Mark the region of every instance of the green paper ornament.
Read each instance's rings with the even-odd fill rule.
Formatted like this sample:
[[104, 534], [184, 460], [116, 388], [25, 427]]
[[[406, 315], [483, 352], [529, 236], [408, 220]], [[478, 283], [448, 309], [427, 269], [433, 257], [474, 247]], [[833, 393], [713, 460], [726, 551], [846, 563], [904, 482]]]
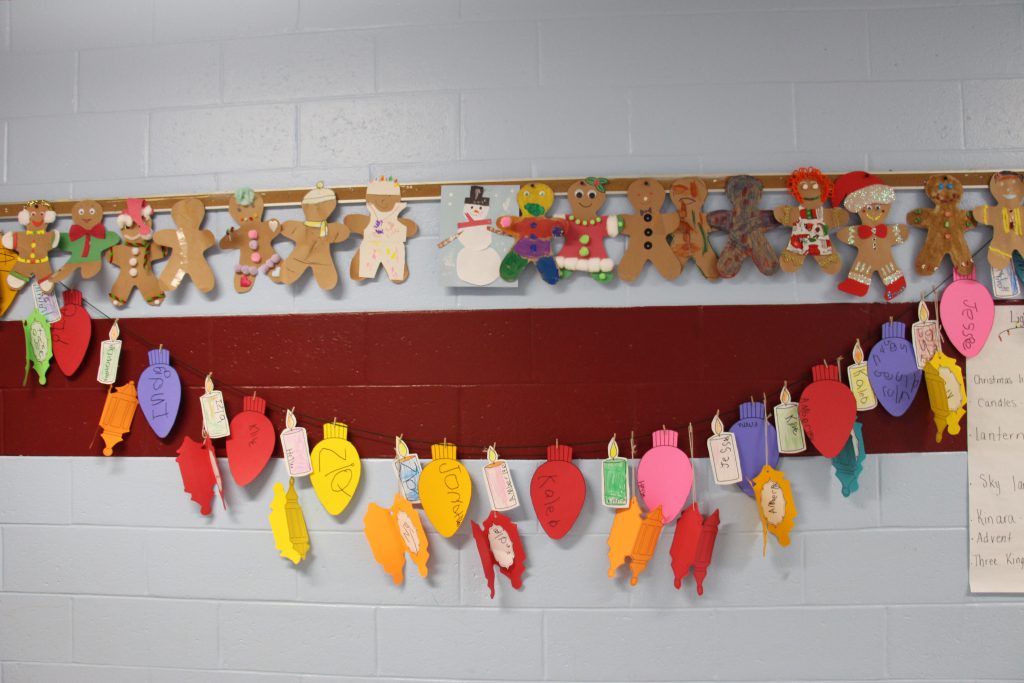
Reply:
[[27, 382], [31, 368], [37, 373], [41, 385], [46, 385], [46, 376], [53, 353], [50, 323], [38, 309], [33, 309], [32, 313], [23, 321], [23, 325], [25, 337], [26, 353], [25, 373], [23, 381], [23, 387]]

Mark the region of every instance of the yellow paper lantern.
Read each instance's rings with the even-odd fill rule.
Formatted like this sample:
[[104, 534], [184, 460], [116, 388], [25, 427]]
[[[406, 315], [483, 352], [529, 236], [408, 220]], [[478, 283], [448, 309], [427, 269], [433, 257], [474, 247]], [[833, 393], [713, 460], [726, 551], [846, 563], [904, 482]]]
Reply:
[[361, 475], [361, 463], [357, 450], [347, 439], [347, 425], [338, 422], [324, 423], [323, 430], [324, 438], [314, 448], [311, 454], [312, 470], [310, 480], [319, 499], [327, 511], [334, 516], [340, 514], [350, 502], [358, 486]]
[[433, 526], [443, 537], [451, 537], [460, 527], [467, 515], [472, 493], [472, 483], [468, 472], [464, 466], [456, 460], [457, 454], [457, 446], [447, 443], [431, 445], [432, 460], [424, 467], [420, 478], [419, 489], [421, 501], [424, 511]]

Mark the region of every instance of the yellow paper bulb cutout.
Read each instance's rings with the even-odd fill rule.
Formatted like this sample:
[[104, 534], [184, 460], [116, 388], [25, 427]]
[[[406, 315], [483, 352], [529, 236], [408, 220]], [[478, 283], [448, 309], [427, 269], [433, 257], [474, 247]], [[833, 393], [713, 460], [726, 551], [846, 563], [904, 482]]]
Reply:
[[466, 518], [472, 494], [472, 482], [466, 468], [456, 460], [457, 449], [454, 444], [445, 443], [431, 445], [432, 460], [423, 469], [419, 483], [419, 492], [423, 509], [431, 523], [442, 536], [447, 537], [453, 536]]
[[275, 542], [276, 548], [280, 551], [281, 556], [297, 564], [305, 558], [310, 548], [309, 538], [303, 514], [294, 486], [294, 480], [290, 479], [287, 495], [282, 484], [278, 483], [274, 485], [274, 497], [271, 503], [269, 519]]
[[791, 485], [785, 478], [784, 473], [766, 464], [752, 483], [762, 525], [763, 541], [763, 553], [766, 552], [767, 536], [770, 533], [775, 536], [781, 546], [788, 546], [790, 542], [789, 533], [792, 529], [797, 512], [792, 496]]
[[311, 482], [318, 497], [326, 510], [332, 515], [338, 515], [347, 507], [357, 489], [361, 476], [361, 463], [359, 455], [353, 444], [347, 440], [347, 424], [332, 422], [324, 425], [323, 429], [324, 437], [313, 449], [310, 455], [312, 463]]
[[962, 371], [956, 361], [939, 350], [933, 356], [925, 365], [924, 376], [930, 404], [936, 428], [936, 442], [941, 442], [944, 431], [955, 436], [961, 431], [960, 421], [966, 413], [967, 394]]
[[401, 494], [397, 494], [390, 510], [384, 508], [373, 503], [369, 504], [364, 520], [364, 532], [370, 545], [375, 559], [392, 578], [395, 584], [402, 584], [404, 580], [403, 570], [406, 552], [410, 555], [422, 576], [427, 576], [428, 540], [417, 512]]

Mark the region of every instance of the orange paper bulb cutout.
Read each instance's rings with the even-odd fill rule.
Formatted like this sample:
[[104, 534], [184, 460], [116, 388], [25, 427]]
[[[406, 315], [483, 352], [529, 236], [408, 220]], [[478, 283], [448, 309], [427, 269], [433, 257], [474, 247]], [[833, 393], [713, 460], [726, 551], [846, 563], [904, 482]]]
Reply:
[[428, 573], [427, 562], [429, 557], [428, 540], [418, 513], [400, 493], [395, 496], [393, 504], [389, 510], [373, 503], [369, 504], [364, 520], [364, 532], [376, 560], [392, 578], [395, 584], [403, 584], [405, 555], [407, 552], [417, 566], [421, 576], [426, 577]]
[[114, 446], [121, 442], [130, 429], [134, 415], [138, 406], [137, 392], [133, 380], [126, 384], [109, 390], [107, 396], [99, 422], [99, 426], [102, 430], [101, 435], [105, 445], [102, 453], [106, 456], [112, 455]]

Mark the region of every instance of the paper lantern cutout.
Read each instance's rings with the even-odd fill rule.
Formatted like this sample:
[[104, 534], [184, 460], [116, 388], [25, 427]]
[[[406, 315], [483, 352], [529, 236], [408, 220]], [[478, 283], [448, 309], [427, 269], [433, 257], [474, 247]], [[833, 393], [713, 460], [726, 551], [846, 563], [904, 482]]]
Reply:
[[812, 367], [813, 382], [805, 388], [800, 398], [799, 413], [806, 435], [823, 456], [830, 458], [835, 457], [843, 447], [856, 420], [856, 400], [849, 388], [839, 381], [839, 367], [823, 364]]
[[314, 448], [311, 454], [312, 470], [310, 480], [321, 502], [330, 515], [338, 515], [347, 507], [358, 486], [361, 476], [361, 462], [357, 451], [352, 443], [347, 440], [348, 429], [346, 423], [332, 422], [323, 425], [323, 439]]
[[698, 504], [694, 502], [683, 511], [676, 523], [673, 539], [669, 551], [674, 578], [674, 585], [677, 590], [681, 588], [682, 582], [693, 566], [696, 560], [697, 548], [703, 525], [703, 517], [699, 510]]
[[869, 370], [859, 338], [857, 339], [852, 352], [853, 363], [847, 367], [847, 376], [850, 388], [855, 398], [858, 412], [871, 410], [878, 406], [878, 399], [872, 385], [869, 374]]
[[534, 473], [531, 482], [531, 501], [542, 528], [551, 538], [556, 540], [565, 536], [573, 526], [581, 511], [586, 497], [586, 485], [583, 475], [572, 462], [572, 447], [556, 444], [547, 447], [547, 461], [541, 464]]
[[65, 376], [70, 377], [78, 370], [83, 360], [91, 339], [92, 321], [87, 311], [83, 308], [81, 292], [69, 289], [64, 291], [60, 322], [51, 323], [51, 336], [53, 344], [53, 354], [59, 368]]
[[650, 511], [660, 506], [665, 523], [670, 522], [680, 513], [689, 496], [693, 481], [693, 469], [687, 454], [678, 447], [678, 433], [673, 430], [664, 429], [653, 432], [653, 447], [643, 455], [637, 470], [637, 487], [645, 505]]
[[868, 363], [870, 381], [879, 400], [886, 411], [895, 417], [900, 417], [909, 409], [920, 388], [922, 374], [917, 365], [912, 344], [905, 338], [906, 328], [904, 323], [891, 321], [882, 325], [882, 339], [872, 347]]
[[719, 510], [717, 508], [712, 514], [704, 519], [698, 543], [694, 569], [694, 575], [698, 597], [702, 596], [704, 591], [703, 582], [707, 575], [712, 560], [713, 552], [717, 537], [720, 520]]
[[520, 503], [509, 469], [508, 463], [500, 459], [494, 445], [486, 449], [487, 463], [482, 467], [488, 495], [492, 509], [503, 512], [519, 507]]
[[806, 438], [799, 415], [799, 408], [797, 403], [791, 401], [791, 395], [788, 389], [788, 383], [784, 383], [784, 386], [780, 393], [780, 403], [775, 406], [773, 411], [777, 433], [777, 441], [779, 454], [791, 454], [800, 453], [806, 450]]
[[499, 571], [509, 579], [513, 588], [519, 590], [522, 586], [522, 576], [525, 570], [526, 554], [521, 541], [516, 524], [506, 516], [493, 510], [481, 526], [471, 521], [472, 531], [492, 600], [494, 596], [494, 566], [497, 565]]
[[61, 320], [62, 314], [60, 305], [57, 300], [56, 291], [50, 290], [44, 292], [38, 282], [32, 282], [30, 286], [34, 306], [48, 321], [52, 325]]
[[156, 435], [161, 439], [167, 436], [174, 424], [178, 413], [181, 397], [181, 383], [178, 373], [170, 365], [169, 351], [161, 347], [148, 352], [149, 365], [140, 375], [138, 383], [138, 391], [140, 406], [144, 416]]
[[432, 459], [423, 469], [420, 479], [419, 489], [422, 507], [430, 522], [441, 535], [447, 538], [453, 536], [465, 519], [472, 496], [472, 483], [468, 471], [457, 459], [457, 446], [446, 442], [430, 446]]
[[636, 586], [639, 575], [645, 570], [649, 562], [653, 558], [663, 526], [663, 514], [660, 505], [647, 514], [640, 526], [630, 557], [630, 569], [631, 573], [630, 584]]
[[608, 457], [602, 463], [602, 504], [606, 507], [619, 509], [628, 507], [631, 497], [629, 464], [626, 459], [619, 457], [619, 448], [614, 434], [607, 446]]
[[263, 470], [272, 456], [276, 441], [273, 425], [265, 414], [266, 401], [254, 395], [243, 398], [243, 410], [232, 418], [230, 424], [231, 434], [225, 442], [229, 467], [235, 482], [241, 486], [245, 486], [252, 482]]
[[277, 549], [283, 557], [296, 564], [305, 559], [310, 547], [310, 542], [304, 516], [294, 486], [294, 479], [290, 478], [287, 494], [285, 493], [283, 485], [277, 482], [274, 486], [274, 497], [270, 506], [269, 520]]
[[922, 300], [918, 307], [918, 321], [913, 324], [911, 335], [917, 367], [923, 370], [936, 351], [940, 348], [939, 333], [939, 324], [937, 320], [930, 319], [929, 311], [926, 303]]
[[793, 501], [790, 482], [785, 479], [784, 473], [769, 466], [765, 466], [757, 477], [753, 480], [755, 496], [762, 526], [763, 540], [763, 552], [766, 552], [768, 533], [774, 535], [781, 546], [788, 546], [790, 542], [789, 534], [793, 527], [797, 511]]
[[207, 435], [211, 438], [222, 438], [230, 435], [230, 426], [222, 393], [214, 388], [211, 374], [207, 374], [204, 384], [205, 392], [200, 398], [203, 421], [203, 425]]
[[286, 467], [290, 477], [309, 476], [313, 470], [306, 429], [297, 425], [297, 421], [292, 408], [286, 412], [286, 429], [281, 432], [279, 436]]
[[119, 327], [116, 319], [109, 329], [108, 339], [101, 342], [100, 349], [100, 356], [97, 374], [97, 381], [102, 384], [113, 385], [116, 379], [122, 342], [119, 338]]
[[392, 578], [396, 585], [403, 584], [404, 578], [405, 555], [407, 552], [417, 566], [421, 576], [426, 577], [428, 573], [427, 562], [429, 557], [428, 540], [418, 513], [407, 499], [398, 492], [390, 510], [370, 502], [364, 518], [364, 533], [369, 543], [375, 559]]
[[5, 247], [0, 246], [0, 317], [4, 314], [13, 302], [20, 290], [12, 288], [8, 283], [8, 278], [14, 266], [17, 262], [17, 253]]
[[186, 436], [177, 450], [178, 456], [176, 460], [180, 470], [185, 491], [200, 507], [201, 515], [210, 515], [212, 511], [211, 503], [214, 495], [214, 490], [217, 486], [217, 477], [214, 470], [216, 464], [214, 448], [211, 440], [207, 437], [201, 444]]
[[748, 401], [739, 405], [739, 419], [729, 430], [735, 435], [743, 478], [738, 484], [741, 489], [750, 496], [754, 495], [751, 479], [765, 465], [777, 466], [779, 457], [778, 438], [774, 426], [765, 419], [765, 405], [761, 402]]
[[974, 357], [982, 350], [990, 334], [994, 321], [995, 310], [993, 299], [987, 288], [976, 280], [973, 272], [965, 277], [954, 270], [953, 281], [944, 291], [940, 303], [940, 316], [946, 336], [958, 351], [966, 358]]
[[618, 568], [624, 564], [632, 551], [643, 520], [643, 515], [637, 498], [633, 496], [627, 508], [616, 510], [607, 543], [609, 547], [609, 567], [608, 574], [609, 578], [614, 578]]
[[136, 409], [138, 405], [137, 394], [134, 382], [131, 381], [117, 388], [111, 387], [108, 392], [100, 418], [99, 425], [105, 446], [102, 453], [106, 456], [112, 455], [114, 446], [122, 441], [125, 435], [129, 432]]
[[399, 485], [399, 489], [403, 496], [411, 503], [420, 503], [419, 481], [422, 470], [422, 465], [417, 454], [410, 453], [407, 445], [401, 437], [395, 437], [395, 457], [393, 461], [393, 465]]
[[23, 322], [23, 326], [26, 354], [26, 359], [23, 385], [27, 383], [30, 370], [35, 370], [40, 385], [46, 385], [46, 376], [53, 353], [50, 323], [46, 319], [36, 308], [29, 315]]
[[719, 485], [728, 485], [740, 483], [743, 478], [738, 446], [734, 434], [724, 431], [724, 425], [720, 417], [721, 412], [717, 411], [711, 423], [712, 436], [707, 439], [707, 447], [715, 483]]
[[841, 483], [843, 496], [848, 497], [859, 488], [859, 477], [863, 469], [863, 463], [866, 457], [862, 433], [862, 426], [860, 422], [856, 422], [848, 440], [837, 457], [832, 459], [832, 464], [837, 478]]
[[191, 278], [196, 288], [205, 293], [211, 291], [215, 284], [215, 276], [204, 254], [217, 240], [212, 232], [200, 228], [205, 216], [205, 206], [200, 198], [192, 197], [179, 200], [171, 208], [171, 216], [177, 228], [157, 231], [154, 235], [153, 242], [166, 248], [169, 252], [170, 256], [159, 278], [159, 282], [164, 292], [175, 291], [187, 276]]
[[955, 436], [961, 431], [960, 420], [966, 414], [967, 394], [962, 371], [956, 361], [939, 350], [934, 355], [925, 367], [924, 376], [936, 429], [936, 442], [941, 442], [944, 431]]

